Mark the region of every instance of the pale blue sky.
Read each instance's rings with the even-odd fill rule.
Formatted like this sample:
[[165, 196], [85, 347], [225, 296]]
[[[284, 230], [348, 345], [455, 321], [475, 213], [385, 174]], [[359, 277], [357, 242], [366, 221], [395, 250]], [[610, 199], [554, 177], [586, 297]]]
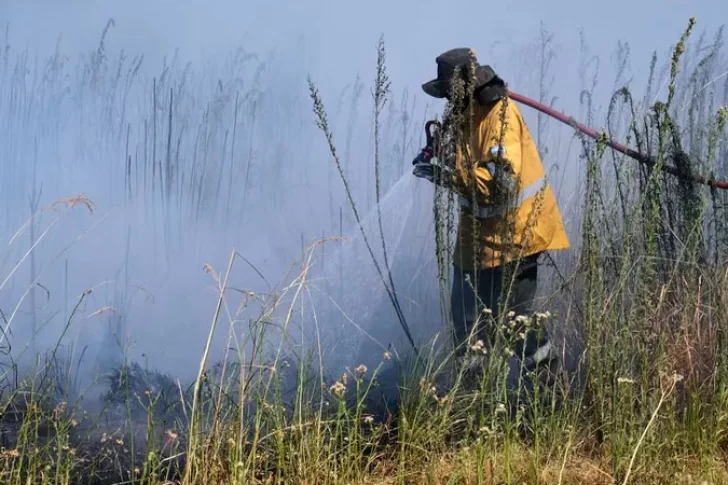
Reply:
[[11, 22], [13, 39], [31, 39], [50, 47], [61, 29], [68, 47], [93, 47], [107, 18], [113, 15], [118, 25], [110, 40], [116, 46], [120, 39], [131, 50], [143, 49], [148, 54], [171, 52], [177, 45], [190, 54], [222, 52], [243, 41], [254, 49], [306, 47], [305, 67], [317, 78], [335, 76], [332, 80], [343, 86], [358, 70], [367, 78], [373, 73], [374, 46], [380, 34], [384, 34], [388, 47], [389, 70], [396, 87], [408, 86], [415, 88], [434, 73], [434, 58], [439, 52], [454, 46], [471, 46], [477, 50], [483, 62], [489, 62], [491, 49], [497, 59], [496, 68], [505, 73], [529, 68], [508, 52], [535, 39], [542, 20], [561, 45], [560, 57], [565, 71], [558, 85], [569, 92], [571, 80], [577, 79], [579, 30], [583, 28], [594, 53], [607, 58], [619, 40], [629, 42], [633, 56], [633, 68], [646, 72], [653, 49], [664, 52], [678, 39], [690, 16], [697, 16], [697, 31], [705, 29], [712, 34], [728, 17], [728, 3], [724, 0], [613, 0], [609, 2], [524, 0], [519, 2], [492, 2], [457, 0], [387, 1], [379, 0], [357, 1], [315, 0], [311, 1], [151, 0], [101, 1], [80, 0], [54, 1], [32, 0], [0, 0], [0, 19]]

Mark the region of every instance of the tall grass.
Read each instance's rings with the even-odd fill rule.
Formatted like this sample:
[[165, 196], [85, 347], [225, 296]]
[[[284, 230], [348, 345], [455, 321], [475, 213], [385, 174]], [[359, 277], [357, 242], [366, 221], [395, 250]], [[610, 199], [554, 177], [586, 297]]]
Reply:
[[[480, 359], [479, 373], [458, 364], [452, 352], [421, 348], [418, 362], [383, 350], [377, 366], [325, 370], [322, 349], [295, 346], [298, 320], [309, 322], [316, 334], [324, 323], [311, 303], [313, 265], [333, 241], [328, 237], [303, 246], [298, 263], [265, 291], [249, 291], [231, 283], [237, 270], [257, 268], [238, 251], [232, 251], [222, 274], [212, 264], [204, 267], [216, 290], [216, 304], [196, 378], [187, 384], [121, 357], [105, 385], [109, 392], [89, 410], [82, 389], [68, 393], [79, 357], [66, 359], [55, 347], [29, 372], [17, 365], [9, 349], [3, 354], [0, 405], [0, 477], [3, 483], [420, 483], [725, 483], [728, 479], [725, 463], [728, 404], [726, 393], [726, 248], [726, 195], [661, 171], [667, 165], [684, 172], [726, 176], [728, 83], [719, 82], [727, 66], [720, 32], [708, 45], [703, 37], [691, 44], [692, 19], [665, 66], [667, 95], [660, 90], [657, 55], [652, 63], [650, 81], [640, 103], [627, 87], [618, 86], [603, 118], [612, 137], [624, 139], [656, 161], [644, 167], [610, 150], [603, 140], [580, 139], [586, 177], [580, 191], [582, 206], [573, 252], [557, 259], [565, 276], [545, 279], [543, 311], [527, 318], [502, 315], [499, 344], [489, 351], [476, 341], [466, 352]], [[32, 80], [28, 56], [20, 53], [12, 70], [5, 49], [0, 86], [4, 159], [1, 169], [6, 227], [22, 219], [16, 212], [27, 188], [40, 193], [26, 164], [27, 132], [60, 134], [62, 114], [79, 116], [71, 146], [81, 164], [111, 148], [125, 147], [100, 173], [109, 177], [106, 189], [164, 226], [153, 250], [172, 261], [193, 229], [249, 220], [260, 207], [285, 207], [285, 200], [266, 198], [265, 190], [304, 173], [287, 176], [290, 139], [277, 145], [269, 111], [283, 108], [259, 93], [263, 64], [253, 74], [253, 87], [243, 95], [243, 66], [255, 57], [240, 50], [227, 70], [227, 84], [214, 75], [197, 77], [174, 61], [141, 90], [133, 89], [143, 58], [110, 66], [104, 44], [110, 22], [97, 49], [80, 67], [75, 83], [63, 84], [64, 57], [58, 52]], [[351, 119], [346, 131], [344, 156], [340, 159], [323, 100], [313, 80], [308, 83], [315, 116], [334, 162], [321, 174], [338, 174], [335, 196], [325, 202], [330, 232], [340, 234], [345, 210], [361, 225], [359, 206], [368, 212], [408, 166], [416, 127], [404, 96], [401, 113], [381, 122], [390, 91], [380, 42], [374, 90], [374, 166], [357, 169], [351, 159]], [[509, 349], [524, 325], [535, 330], [546, 324], [559, 332], [565, 357], [578, 351], [553, 388], [528, 387], [526, 399], [514, 402], [506, 370], [513, 362]], [[454, 227], [452, 194], [434, 190], [433, 213], [443, 316], [448, 316], [447, 301]], [[396, 357], [403, 359], [397, 412], [380, 414], [369, 399]], [[47, 233], [34, 229], [39, 203], [32, 198], [33, 218], [17, 234], [29, 233], [32, 246], [20, 262], [2, 266], [1, 293]], [[390, 304], [401, 314], [388, 258], [380, 262], [369, 248]], [[551, 36], [542, 31], [541, 76], [548, 76]], [[10, 331], [13, 317], [3, 310], [3, 345], [20, 345]], [[592, 109], [593, 84], [583, 95], [588, 121], [600, 119]], [[351, 181], [371, 179], [376, 199], [367, 205], [367, 193]], [[211, 361], [210, 351], [219, 333], [225, 348], [219, 361]], [[379, 137], [399, 125], [402, 139], [388, 145]], [[382, 146], [391, 146], [391, 172], [383, 173]], [[261, 156], [254, 132], [273, 136]], [[35, 267], [21, 297], [38, 290]], [[380, 214], [376, 220], [384, 256], [388, 253]], [[78, 308], [64, 314], [64, 329], [73, 324]], [[356, 104], [362, 88], [357, 81], [350, 99]], [[64, 201], [70, 206], [92, 202], [81, 198]], [[546, 138], [545, 120], [538, 121], [538, 133]], [[45, 165], [44, 169], [57, 174], [66, 168]], [[64, 144], [61, 136], [47, 136], [53, 143]], [[355, 281], [340, 291], [357, 291]], [[547, 79], [538, 94], [545, 101]]]

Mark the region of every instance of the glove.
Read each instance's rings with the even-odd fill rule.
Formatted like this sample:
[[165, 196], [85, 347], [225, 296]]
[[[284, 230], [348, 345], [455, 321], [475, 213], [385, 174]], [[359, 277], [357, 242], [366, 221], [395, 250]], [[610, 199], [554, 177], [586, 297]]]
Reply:
[[429, 163], [415, 163], [413, 171], [413, 175], [419, 178], [423, 178], [433, 183], [435, 179], [436, 173], [436, 165]]
[[426, 179], [432, 183], [437, 183], [441, 181], [443, 175], [449, 175], [450, 169], [446, 167], [442, 167], [435, 163], [415, 163], [413, 171], [413, 175], [417, 177]]
[[429, 145], [422, 149], [418, 156], [413, 159], [412, 163], [414, 167], [413, 170], [413, 175], [420, 178], [424, 178], [434, 183], [436, 172], [435, 166], [431, 163], [434, 151]]

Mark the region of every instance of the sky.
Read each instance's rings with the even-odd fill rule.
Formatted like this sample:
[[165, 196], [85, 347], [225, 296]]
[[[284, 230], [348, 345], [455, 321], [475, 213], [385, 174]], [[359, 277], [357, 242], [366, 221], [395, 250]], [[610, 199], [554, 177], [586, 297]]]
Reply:
[[365, 77], [372, 77], [376, 41], [383, 34], [387, 47], [390, 76], [395, 86], [416, 89], [435, 72], [434, 57], [452, 47], [469, 46], [477, 50], [482, 63], [490, 63], [506, 77], [509, 72], [524, 68], [512, 51], [537, 38], [541, 22], [554, 34], [560, 50], [560, 72], [557, 84], [564, 90], [572, 89], [570, 80], [579, 78], [576, 72], [580, 29], [584, 31], [593, 53], [607, 58], [620, 40], [630, 44], [635, 69], [646, 72], [653, 49], [663, 53], [679, 38], [690, 16], [698, 18], [697, 30], [715, 31], [728, 16], [728, 6], [723, 0], [656, 0], [596, 2], [569, 0], [524, 0], [512, 3], [453, 0], [448, 1], [384, 1], [346, 2], [327, 0], [297, 1], [165, 0], [89, 1], [1, 0], [0, 21], [10, 23], [13, 39], [30, 41], [39, 47], [51, 47], [59, 34], [69, 51], [95, 46], [106, 21], [112, 16], [117, 25], [108, 42], [122, 45], [130, 51], [143, 51], [149, 56], [169, 54], [178, 47], [191, 58], [216, 55], [242, 43], [254, 51], [301, 49], [303, 63], [314, 77], [344, 84], [359, 72]]

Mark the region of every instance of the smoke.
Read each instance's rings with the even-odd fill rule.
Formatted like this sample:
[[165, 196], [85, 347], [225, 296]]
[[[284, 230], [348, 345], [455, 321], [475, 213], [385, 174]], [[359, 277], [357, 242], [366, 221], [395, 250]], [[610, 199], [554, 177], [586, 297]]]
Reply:
[[[8, 359], [30, 366], [37, 352], [67, 355], [80, 360], [87, 380], [130, 359], [187, 380], [194, 377], [202, 352], [220, 290], [214, 275], [223, 275], [232, 249], [247, 263], [236, 267], [228, 286], [260, 295], [284, 278], [311, 240], [341, 232], [354, 223], [342, 184], [313, 120], [299, 45], [261, 55], [236, 45], [202, 62], [187, 61], [181, 49], [153, 64], [145, 50], [118, 41], [127, 35], [116, 18], [105, 22], [97, 40], [68, 55], [64, 42], [44, 56], [16, 46], [9, 27], [0, 86], [3, 221], [3, 274], [9, 276], [0, 300], [4, 314]], [[329, 97], [330, 112], [340, 143], [346, 177], [352, 182], [354, 198], [365, 213], [374, 206], [366, 86], [360, 82]], [[387, 151], [382, 179], [384, 192], [404, 174], [419, 131], [408, 102], [407, 118], [393, 108], [385, 121]], [[235, 317], [228, 315], [213, 339], [211, 361], [223, 358], [230, 334], [241, 331]], [[78, 195], [89, 198], [89, 206], [54, 203]], [[405, 145], [395, 146], [395, 133]]]

